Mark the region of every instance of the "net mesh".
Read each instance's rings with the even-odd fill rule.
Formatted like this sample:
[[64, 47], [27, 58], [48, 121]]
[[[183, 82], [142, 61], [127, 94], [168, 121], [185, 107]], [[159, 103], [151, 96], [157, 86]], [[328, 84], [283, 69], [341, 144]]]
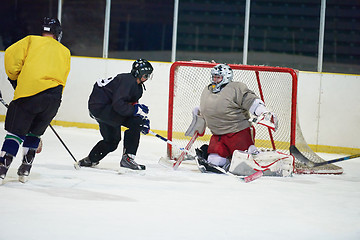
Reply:
[[[289, 154], [290, 143], [293, 142], [298, 149], [310, 160], [314, 162], [321, 162], [325, 161], [310, 149], [303, 136], [297, 116], [296, 111], [292, 112], [292, 104], [296, 104], [296, 91], [294, 92], [293, 86], [296, 87], [297, 77], [295, 70], [280, 68], [256, 66], [234, 65], [230, 65], [234, 73], [233, 81], [239, 81], [244, 83], [260, 97], [265, 102], [267, 109], [277, 114], [279, 122], [279, 129], [275, 132], [269, 132], [268, 128], [260, 125], [254, 125], [255, 131], [255, 145], [260, 149], [274, 149]], [[172, 120], [172, 127], [169, 131], [168, 136], [177, 146], [186, 146], [190, 138], [184, 135], [192, 120], [192, 111], [194, 107], [200, 105], [200, 97], [204, 88], [210, 84], [211, 68], [216, 64], [192, 62], [177, 62], [175, 67], [172, 67], [171, 74], [174, 78], [169, 80], [173, 84], [170, 88], [170, 97], [173, 101], [172, 110], [172, 117], [169, 113], [169, 125]], [[325, 165], [315, 168], [310, 168], [296, 160], [295, 163], [295, 168], [298, 173], [341, 173], [342, 169], [335, 165]], [[209, 142], [211, 135], [210, 129], [206, 129], [205, 135], [199, 138], [193, 145], [192, 152], [203, 144]], [[175, 159], [181, 154], [180, 150], [169, 147], [169, 154], [171, 159]], [[291, 124], [295, 120], [295, 133], [291, 133], [292, 131]]]

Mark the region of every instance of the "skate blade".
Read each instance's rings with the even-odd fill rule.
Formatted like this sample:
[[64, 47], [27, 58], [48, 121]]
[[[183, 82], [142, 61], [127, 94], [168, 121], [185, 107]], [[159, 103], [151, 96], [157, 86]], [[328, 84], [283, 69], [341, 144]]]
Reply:
[[121, 167], [117, 170], [118, 174], [122, 175], [120, 174], [130, 174], [128, 173], [132, 174], [145, 175], [145, 171], [144, 171], [145, 169], [134, 170], [129, 168], [127, 168]]
[[81, 168], [78, 162], [76, 162], [75, 164], [74, 162], [74, 167], [76, 170], [80, 170]]
[[26, 183], [28, 180], [28, 176], [19, 176], [19, 182], [24, 183]]
[[205, 167], [203, 166], [198, 166], [199, 171], [202, 173], [206, 173], [207, 171]]

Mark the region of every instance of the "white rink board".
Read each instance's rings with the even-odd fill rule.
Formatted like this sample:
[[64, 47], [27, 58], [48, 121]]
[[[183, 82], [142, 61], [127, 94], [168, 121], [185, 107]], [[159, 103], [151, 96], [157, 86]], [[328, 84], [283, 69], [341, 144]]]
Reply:
[[[342, 147], [360, 148], [360, 142], [357, 137], [360, 133], [360, 96], [357, 92], [360, 88], [360, 75], [352, 75], [304, 72], [300, 71], [299, 75], [298, 92], [298, 110], [301, 128], [308, 144], [313, 144]], [[64, 91], [63, 101], [55, 120], [80, 123], [97, 123], [88, 116], [87, 101], [93, 85], [98, 78], [110, 77], [120, 73], [130, 71], [133, 60], [124, 60], [81, 57], [72, 57], [71, 68], [67, 84]], [[155, 130], [167, 130], [167, 124], [169, 77], [171, 63], [157, 62], [152, 62], [154, 69], [153, 79], [145, 84], [147, 90], [140, 101], [150, 106], [151, 128]], [[4, 68], [4, 52], [0, 52], [0, 89], [6, 102], [10, 102], [13, 96], [13, 91], [7, 80]], [[0, 115], [5, 115], [6, 109], [0, 106]]]

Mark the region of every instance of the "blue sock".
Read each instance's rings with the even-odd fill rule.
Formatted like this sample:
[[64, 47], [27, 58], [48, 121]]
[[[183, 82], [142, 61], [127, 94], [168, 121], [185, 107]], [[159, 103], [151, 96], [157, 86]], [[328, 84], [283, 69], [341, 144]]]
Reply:
[[38, 136], [31, 134], [27, 134], [29, 135], [26, 135], [23, 145], [24, 149], [25, 147], [30, 148], [37, 149], [39, 145], [40, 139]]
[[1, 151], [13, 155], [11, 156], [16, 156], [17, 153], [20, 145], [21, 145], [25, 138], [25, 136], [21, 136], [9, 133], [5, 136], [5, 140], [2, 147]]

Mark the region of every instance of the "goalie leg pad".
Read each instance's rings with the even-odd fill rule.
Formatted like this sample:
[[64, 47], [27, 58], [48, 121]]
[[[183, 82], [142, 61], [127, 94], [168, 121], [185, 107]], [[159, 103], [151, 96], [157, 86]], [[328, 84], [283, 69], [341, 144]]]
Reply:
[[258, 166], [262, 168], [264, 172], [264, 170], [270, 170], [265, 172], [264, 173], [265, 176], [275, 176], [288, 177], [292, 175], [294, 163], [294, 158], [292, 155], [288, 155], [277, 151], [267, 151], [265, 152], [261, 152], [253, 156], [254, 160]]
[[230, 172], [236, 175], [244, 176], [248, 176], [256, 172], [255, 168], [257, 167], [254, 162], [252, 154], [238, 150], [235, 150], [233, 153], [229, 169], [229, 173]]
[[264, 171], [264, 176], [277, 176], [286, 177], [291, 176], [293, 171], [294, 157], [277, 151], [273, 151], [261, 152], [257, 154], [248, 154], [247, 152], [237, 151], [239, 150], [233, 152], [232, 160], [229, 171], [237, 175], [249, 175], [257, 171]]

